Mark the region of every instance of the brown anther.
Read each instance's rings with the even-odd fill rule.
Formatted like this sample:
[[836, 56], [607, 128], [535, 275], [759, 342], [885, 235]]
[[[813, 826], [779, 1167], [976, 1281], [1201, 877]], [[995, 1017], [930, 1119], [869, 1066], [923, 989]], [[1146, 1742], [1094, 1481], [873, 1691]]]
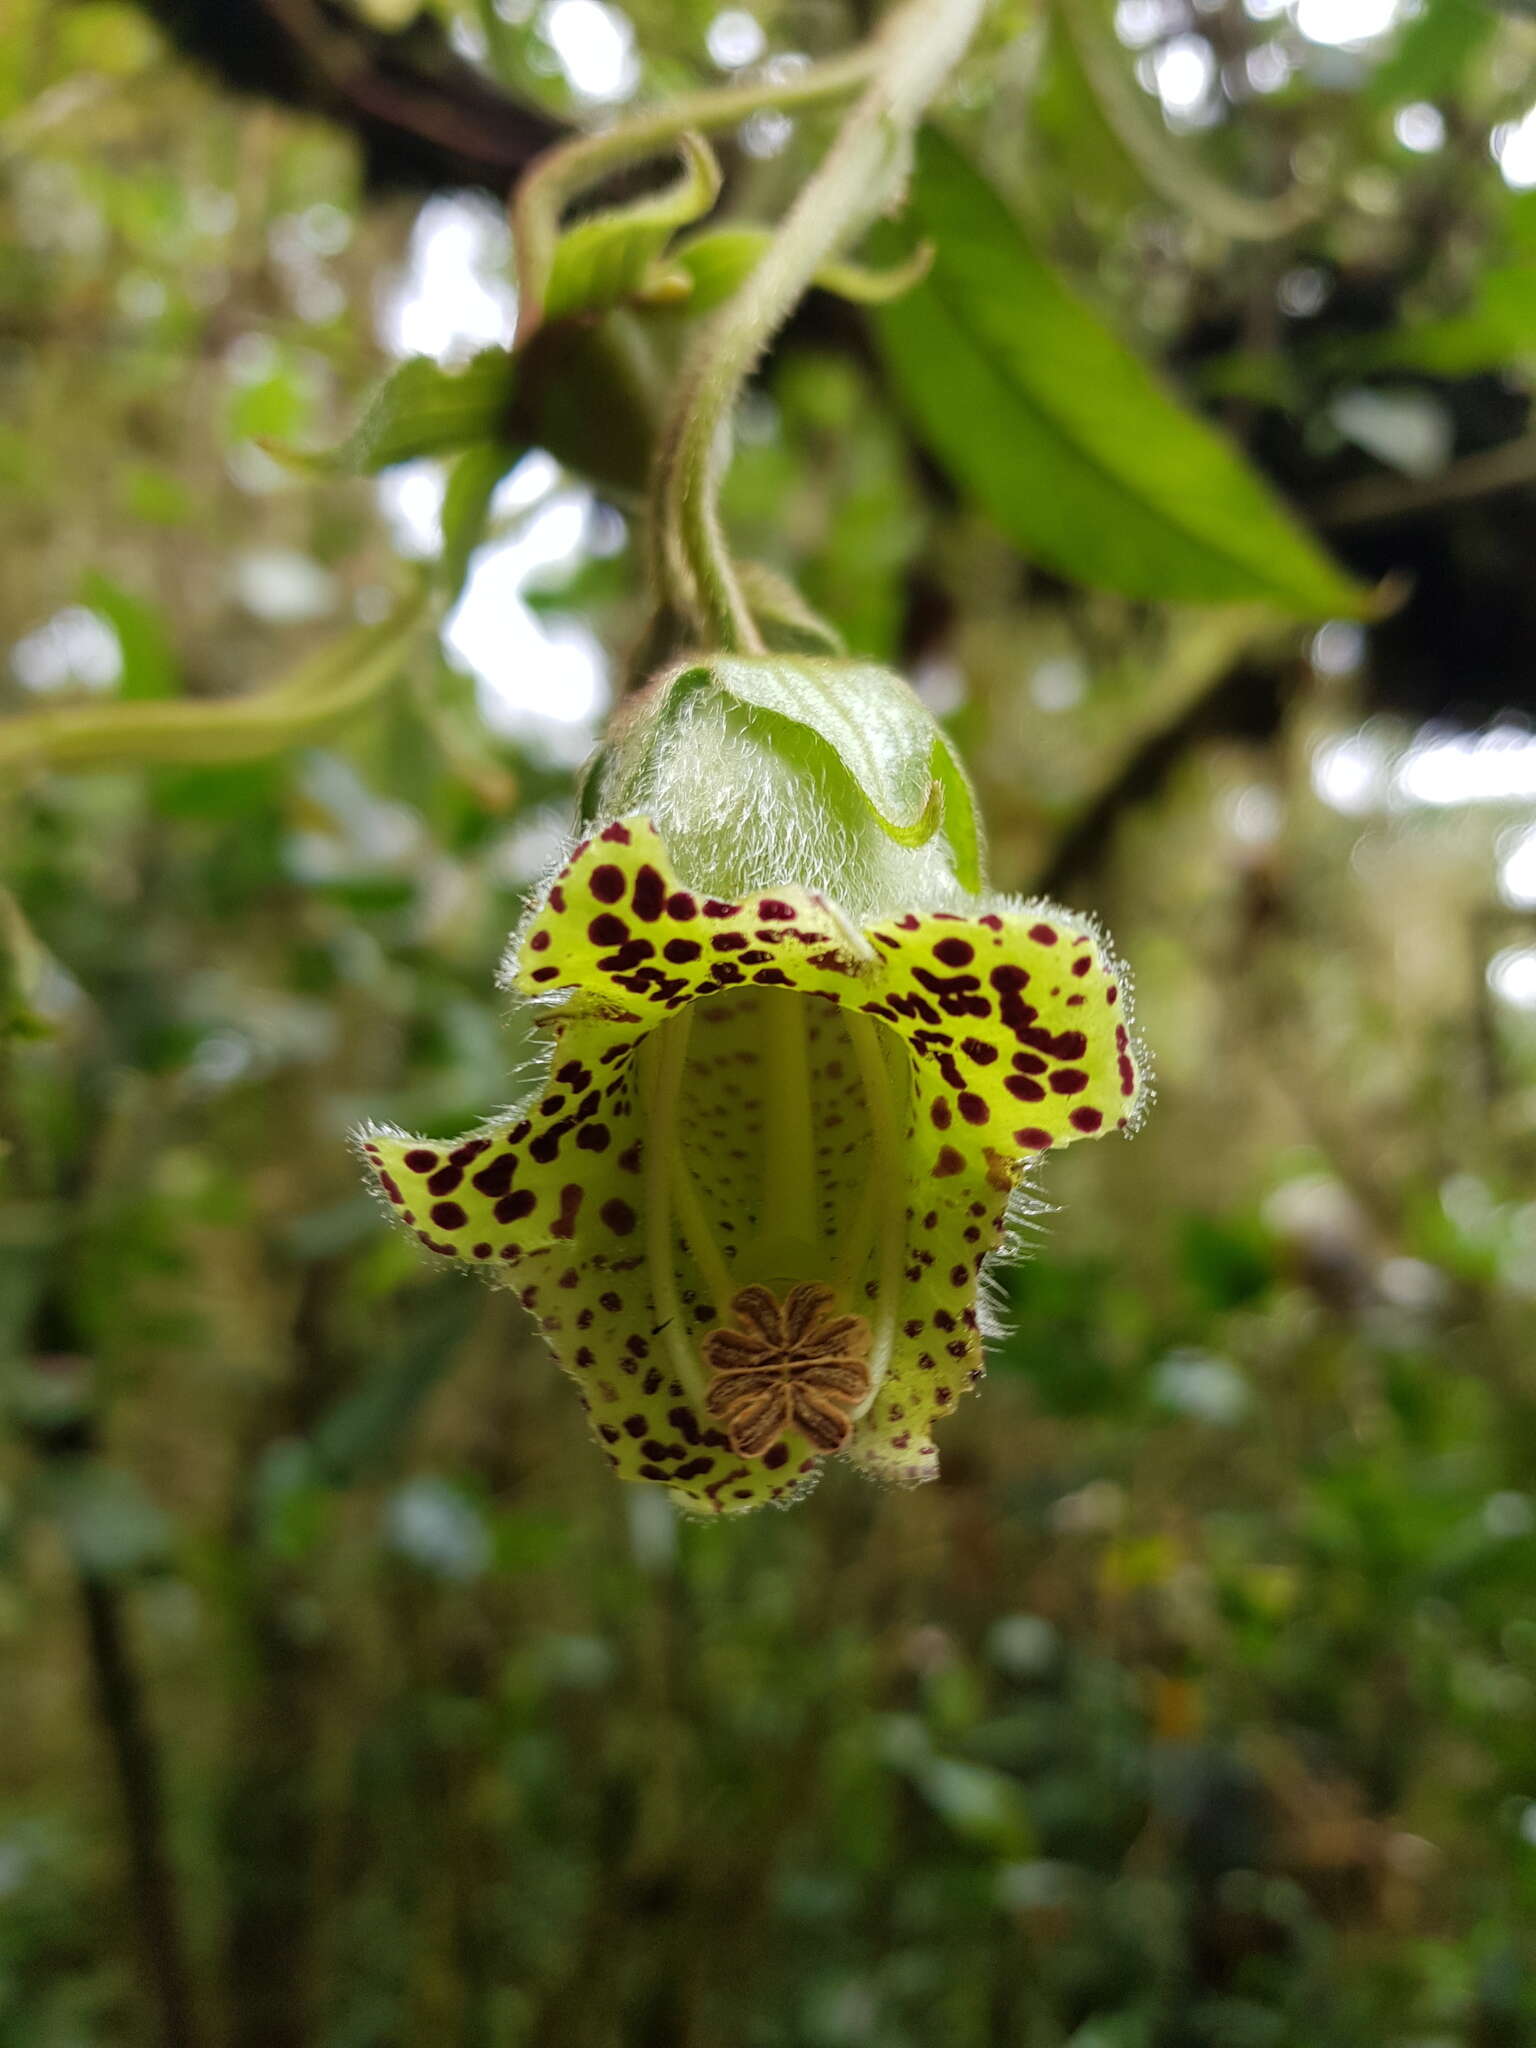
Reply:
[[826, 1284], [803, 1283], [794, 1287], [781, 1304], [763, 1285], [747, 1286], [729, 1303], [740, 1328], [718, 1327], [703, 1338], [702, 1352], [713, 1375], [706, 1394], [707, 1408], [725, 1427], [732, 1449], [741, 1457], [760, 1458], [791, 1429], [801, 1431], [820, 1454], [841, 1451], [852, 1433], [852, 1411], [869, 1391], [871, 1331], [864, 1317], [831, 1313], [836, 1296]]

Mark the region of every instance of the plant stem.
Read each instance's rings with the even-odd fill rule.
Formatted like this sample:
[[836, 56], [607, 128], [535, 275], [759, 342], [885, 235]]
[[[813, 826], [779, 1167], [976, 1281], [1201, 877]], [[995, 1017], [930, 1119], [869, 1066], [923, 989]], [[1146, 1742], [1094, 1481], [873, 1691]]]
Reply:
[[671, 419], [660, 445], [653, 487], [653, 548], [658, 600], [670, 594], [681, 612], [693, 615], [709, 643], [737, 651], [760, 651], [762, 644], [739, 585], [723, 531], [717, 500], [728, 457], [728, 428], [737, 399], [759, 356], [813, 282], [817, 271], [877, 214], [905, 170], [908, 144], [926, 110], [967, 48], [984, 11], [985, 0], [906, 0], [873, 37], [865, 60], [869, 84], [738, 294], [709, 323], [683, 369]]
[[127, 1641], [119, 1589], [98, 1575], [82, 1570], [80, 1584], [87, 1647], [98, 1716], [112, 1758], [124, 1815], [134, 1912], [138, 1921], [145, 1985], [156, 2009], [158, 2038], [163, 2048], [194, 2048], [199, 2040], [168, 1847], [159, 1755], [144, 1710], [141, 1681]]

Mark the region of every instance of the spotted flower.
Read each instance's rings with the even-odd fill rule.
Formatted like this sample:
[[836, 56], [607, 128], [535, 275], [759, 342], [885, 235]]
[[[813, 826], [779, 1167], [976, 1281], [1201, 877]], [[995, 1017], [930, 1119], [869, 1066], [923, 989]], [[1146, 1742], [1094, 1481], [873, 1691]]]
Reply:
[[447, 1144], [371, 1129], [361, 1143], [379, 1189], [429, 1253], [463, 1261], [516, 1288], [583, 1398], [596, 1438], [621, 1478], [662, 1483], [688, 1509], [731, 1514], [802, 1492], [829, 1455], [901, 1484], [936, 1475], [931, 1426], [982, 1373], [977, 1291], [985, 1261], [1004, 1242], [1023, 1173], [1044, 1152], [1134, 1121], [1140, 1086], [1122, 973], [1097, 931], [1054, 907], [977, 899], [974, 910], [905, 911], [859, 927], [824, 896], [791, 886], [718, 898], [680, 879], [650, 819], [627, 815], [578, 847], [528, 922], [508, 975], [552, 1036], [547, 1077], [521, 1112]]

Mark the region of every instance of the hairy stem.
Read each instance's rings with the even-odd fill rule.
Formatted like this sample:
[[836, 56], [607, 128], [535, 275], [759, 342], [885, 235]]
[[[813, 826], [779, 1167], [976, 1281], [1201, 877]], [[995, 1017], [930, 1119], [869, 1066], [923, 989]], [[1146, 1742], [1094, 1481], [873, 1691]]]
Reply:
[[731, 561], [719, 513], [719, 490], [728, 458], [728, 428], [739, 394], [756, 361], [825, 264], [887, 204], [905, 169], [911, 136], [970, 42], [984, 10], [985, 0], [909, 0], [882, 24], [868, 49], [868, 85], [739, 292], [707, 326], [684, 367], [670, 421], [661, 443], [653, 485], [653, 569], [659, 598], [670, 595], [681, 613], [693, 616], [708, 643], [739, 651], [759, 651], [762, 645]]

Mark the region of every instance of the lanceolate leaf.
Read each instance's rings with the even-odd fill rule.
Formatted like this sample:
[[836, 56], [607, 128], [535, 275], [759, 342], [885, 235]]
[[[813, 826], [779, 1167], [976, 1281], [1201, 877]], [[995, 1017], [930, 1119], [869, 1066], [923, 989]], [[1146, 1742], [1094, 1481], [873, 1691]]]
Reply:
[[[275, 447], [271, 452], [290, 467], [320, 475], [371, 475], [408, 460], [458, 451], [478, 442], [505, 440], [516, 386], [517, 360], [507, 349], [491, 348], [479, 352], [461, 367], [447, 367], [426, 356], [409, 359], [377, 391], [356, 428], [336, 448], [315, 453]], [[505, 467], [511, 467], [512, 452], [509, 448]]]
[[705, 672], [713, 683], [743, 703], [801, 727], [834, 752], [889, 836], [902, 845], [922, 845], [942, 826], [948, 838], [961, 884], [975, 891], [980, 885], [980, 839], [973, 795], [957, 756], [925, 707], [901, 678], [875, 665], [837, 658], [716, 657]]
[[951, 143], [929, 131], [922, 140], [912, 208], [918, 228], [938, 245], [925, 283], [878, 314], [879, 333], [897, 386], [920, 431], [938, 456], [1022, 550], [1049, 567], [1084, 583], [1145, 597], [1205, 601], [1265, 598], [1303, 616], [1361, 612], [1369, 598], [1329, 561], [1232, 447], [1184, 407], [1075, 295], [1033, 248], [1005, 203]]

